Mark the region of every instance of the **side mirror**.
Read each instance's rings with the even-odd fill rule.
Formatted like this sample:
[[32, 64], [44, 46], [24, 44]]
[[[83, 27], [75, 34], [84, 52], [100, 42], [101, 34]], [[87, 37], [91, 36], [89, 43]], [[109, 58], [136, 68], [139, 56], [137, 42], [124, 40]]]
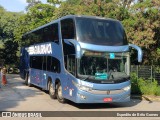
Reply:
[[142, 62], [143, 53], [141, 48], [133, 44], [129, 44], [129, 47], [131, 47], [137, 50], [138, 52], [138, 62]]

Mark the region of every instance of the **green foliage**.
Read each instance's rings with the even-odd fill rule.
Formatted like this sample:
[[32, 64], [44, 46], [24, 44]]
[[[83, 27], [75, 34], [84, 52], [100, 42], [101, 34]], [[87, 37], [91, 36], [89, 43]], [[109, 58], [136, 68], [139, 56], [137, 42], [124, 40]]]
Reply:
[[14, 33], [15, 39], [13, 40], [19, 43], [19, 45], [20, 47], [23, 41], [21, 41], [22, 35], [27, 32], [47, 23], [51, 21], [53, 16], [54, 10], [55, 12], [55, 7], [51, 5], [47, 4], [43, 4], [39, 3], [29, 8], [27, 14], [22, 15], [18, 20], [17, 22], [19, 25], [15, 30], [14, 28]]
[[27, 4], [28, 2], [28, 6], [26, 8], [27, 11], [30, 7], [32, 7], [37, 4], [41, 3], [41, 1], [39, 0], [26, 0]]
[[47, 0], [48, 3], [55, 4], [53, 5], [59, 4], [63, 1], [61, 0]]
[[5, 61], [5, 65], [8, 64], [16, 64], [18, 62], [18, 58], [16, 54], [18, 50], [18, 48], [17, 50], [18, 45], [15, 41], [14, 43], [14, 36], [13, 32], [18, 25], [17, 22], [19, 18], [21, 15], [21, 13], [17, 13], [9, 12], [6, 11], [2, 8], [0, 8], [0, 14], [1, 12], [0, 21], [0, 59], [4, 59]]
[[[131, 6], [129, 11], [132, 11], [128, 14], [130, 14], [130, 17], [129, 18], [124, 20], [123, 23], [126, 29], [127, 34], [129, 42], [140, 46], [141, 48], [142, 46], [144, 56], [143, 59], [143, 64], [151, 64], [153, 60], [154, 64], [158, 64], [160, 62], [159, 60], [160, 56], [157, 52], [157, 48], [159, 48], [160, 46], [160, 41], [159, 43], [160, 35], [157, 33], [160, 32], [160, 15], [159, 8], [160, 2], [157, 0], [142, 0], [144, 1], [140, 1], [132, 6]], [[154, 58], [156, 59], [153, 59]]]
[[12, 41], [13, 40], [7, 40], [9, 41], [5, 41], [4, 46], [5, 46], [3, 50], [3, 57], [5, 60], [5, 64], [9, 64], [7, 65], [11, 64], [14, 64], [18, 65], [19, 60], [18, 59], [17, 54], [16, 54], [18, 50], [18, 44], [17, 43]]
[[160, 96], [160, 86], [158, 86], [158, 89], [157, 87], [155, 95]]
[[156, 73], [160, 73], [160, 67], [156, 66], [158, 67], [155, 67], [155, 69]]
[[150, 95], [160, 95], [160, 91], [159, 93], [160, 87], [158, 85], [157, 81], [155, 80], [150, 81], [152, 80], [145, 80], [142, 78], [138, 78], [136, 74], [134, 73], [132, 73], [131, 76], [131, 93], [134, 94]]
[[139, 81], [139, 86], [142, 94], [147, 95], [155, 95], [157, 91], [158, 85], [156, 80], [155, 80], [151, 82], [150, 80], [145, 80], [141, 78], [137, 81]]
[[2, 41], [0, 41], [0, 49], [4, 49], [4, 46]]
[[131, 93], [134, 94], [141, 94], [141, 92], [139, 88], [138, 81], [139, 83], [137, 75], [134, 73], [132, 73], [131, 76]]
[[[20, 47], [22, 43], [21, 38], [23, 34], [29, 31], [49, 22], [52, 20], [59, 18], [66, 15], [87, 15], [100, 16], [108, 18], [112, 18], [120, 20], [124, 26], [126, 31], [129, 43], [135, 44], [141, 47], [143, 50], [144, 57], [143, 58], [143, 64], [159, 64], [160, 62], [160, 12], [159, 8], [160, 4], [159, 0], [136, 0], [138, 1], [132, 0], [47, 0], [48, 4], [43, 4], [38, 0], [27, 0], [28, 4], [27, 11], [26, 13], [15, 13], [7, 12], [4, 8], [0, 6], [0, 42], [0, 49], [4, 49], [4, 43], [7, 41], [12, 41], [16, 42]], [[136, 61], [135, 53], [133, 52], [132, 57], [133, 55], [132, 61]], [[18, 54], [18, 50], [17, 51]]]

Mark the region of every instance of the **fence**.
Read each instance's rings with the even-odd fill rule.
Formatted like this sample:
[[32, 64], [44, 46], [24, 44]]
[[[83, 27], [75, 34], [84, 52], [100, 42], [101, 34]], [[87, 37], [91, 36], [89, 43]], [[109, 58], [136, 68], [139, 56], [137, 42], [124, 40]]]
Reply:
[[160, 86], [160, 72], [156, 69], [159, 68], [160, 68], [160, 66], [149, 66], [135, 65], [131, 65], [131, 72], [133, 72], [137, 74], [138, 78], [141, 77], [146, 79], [147, 80], [153, 80], [153, 79], [157, 80], [157, 81]]

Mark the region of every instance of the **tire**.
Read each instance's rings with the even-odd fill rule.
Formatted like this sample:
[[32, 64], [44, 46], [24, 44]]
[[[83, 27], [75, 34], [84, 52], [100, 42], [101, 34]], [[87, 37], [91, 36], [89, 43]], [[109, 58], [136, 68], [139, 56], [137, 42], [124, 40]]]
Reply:
[[57, 98], [60, 103], [65, 103], [67, 101], [65, 100], [67, 99], [63, 98], [62, 93], [62, 87], [60, 81], [57, 86], [57, 93], [56, 91], [57, 95]]
[[28, 85], [28, 74], [26, 72], [25, 77], [25, 83], [24, 81], [25, 85]]
[[56, 90], [53, 86], [52, 82], [50, 81], [49, 80], [48, 85], [49, 94], [52, 99], [56, 99], [57, 98], [56, 95]]
[[25, 79], [25, 84], [29, 86], [30, 87], [32, 87], [32, 84], [30, 82], [30, 78], [29, 74], [26, 74]]

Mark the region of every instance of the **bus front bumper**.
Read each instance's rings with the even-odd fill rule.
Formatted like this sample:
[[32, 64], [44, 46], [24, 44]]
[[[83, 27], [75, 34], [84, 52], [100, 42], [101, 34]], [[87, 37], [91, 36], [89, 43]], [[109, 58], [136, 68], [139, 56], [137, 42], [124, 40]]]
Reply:
[[84, 91], [78, 90], [77, 92], [76, 101], [73, 102], [78, 103], [105, 103], [120, 102], [126, 102], [130, 101], [130, 90], [123, 92], [120, 94], [112, 94], [114, 95], [110, 94], [111, 95], [104, 94], [106, 95], [100, 94], [95, 94]]

